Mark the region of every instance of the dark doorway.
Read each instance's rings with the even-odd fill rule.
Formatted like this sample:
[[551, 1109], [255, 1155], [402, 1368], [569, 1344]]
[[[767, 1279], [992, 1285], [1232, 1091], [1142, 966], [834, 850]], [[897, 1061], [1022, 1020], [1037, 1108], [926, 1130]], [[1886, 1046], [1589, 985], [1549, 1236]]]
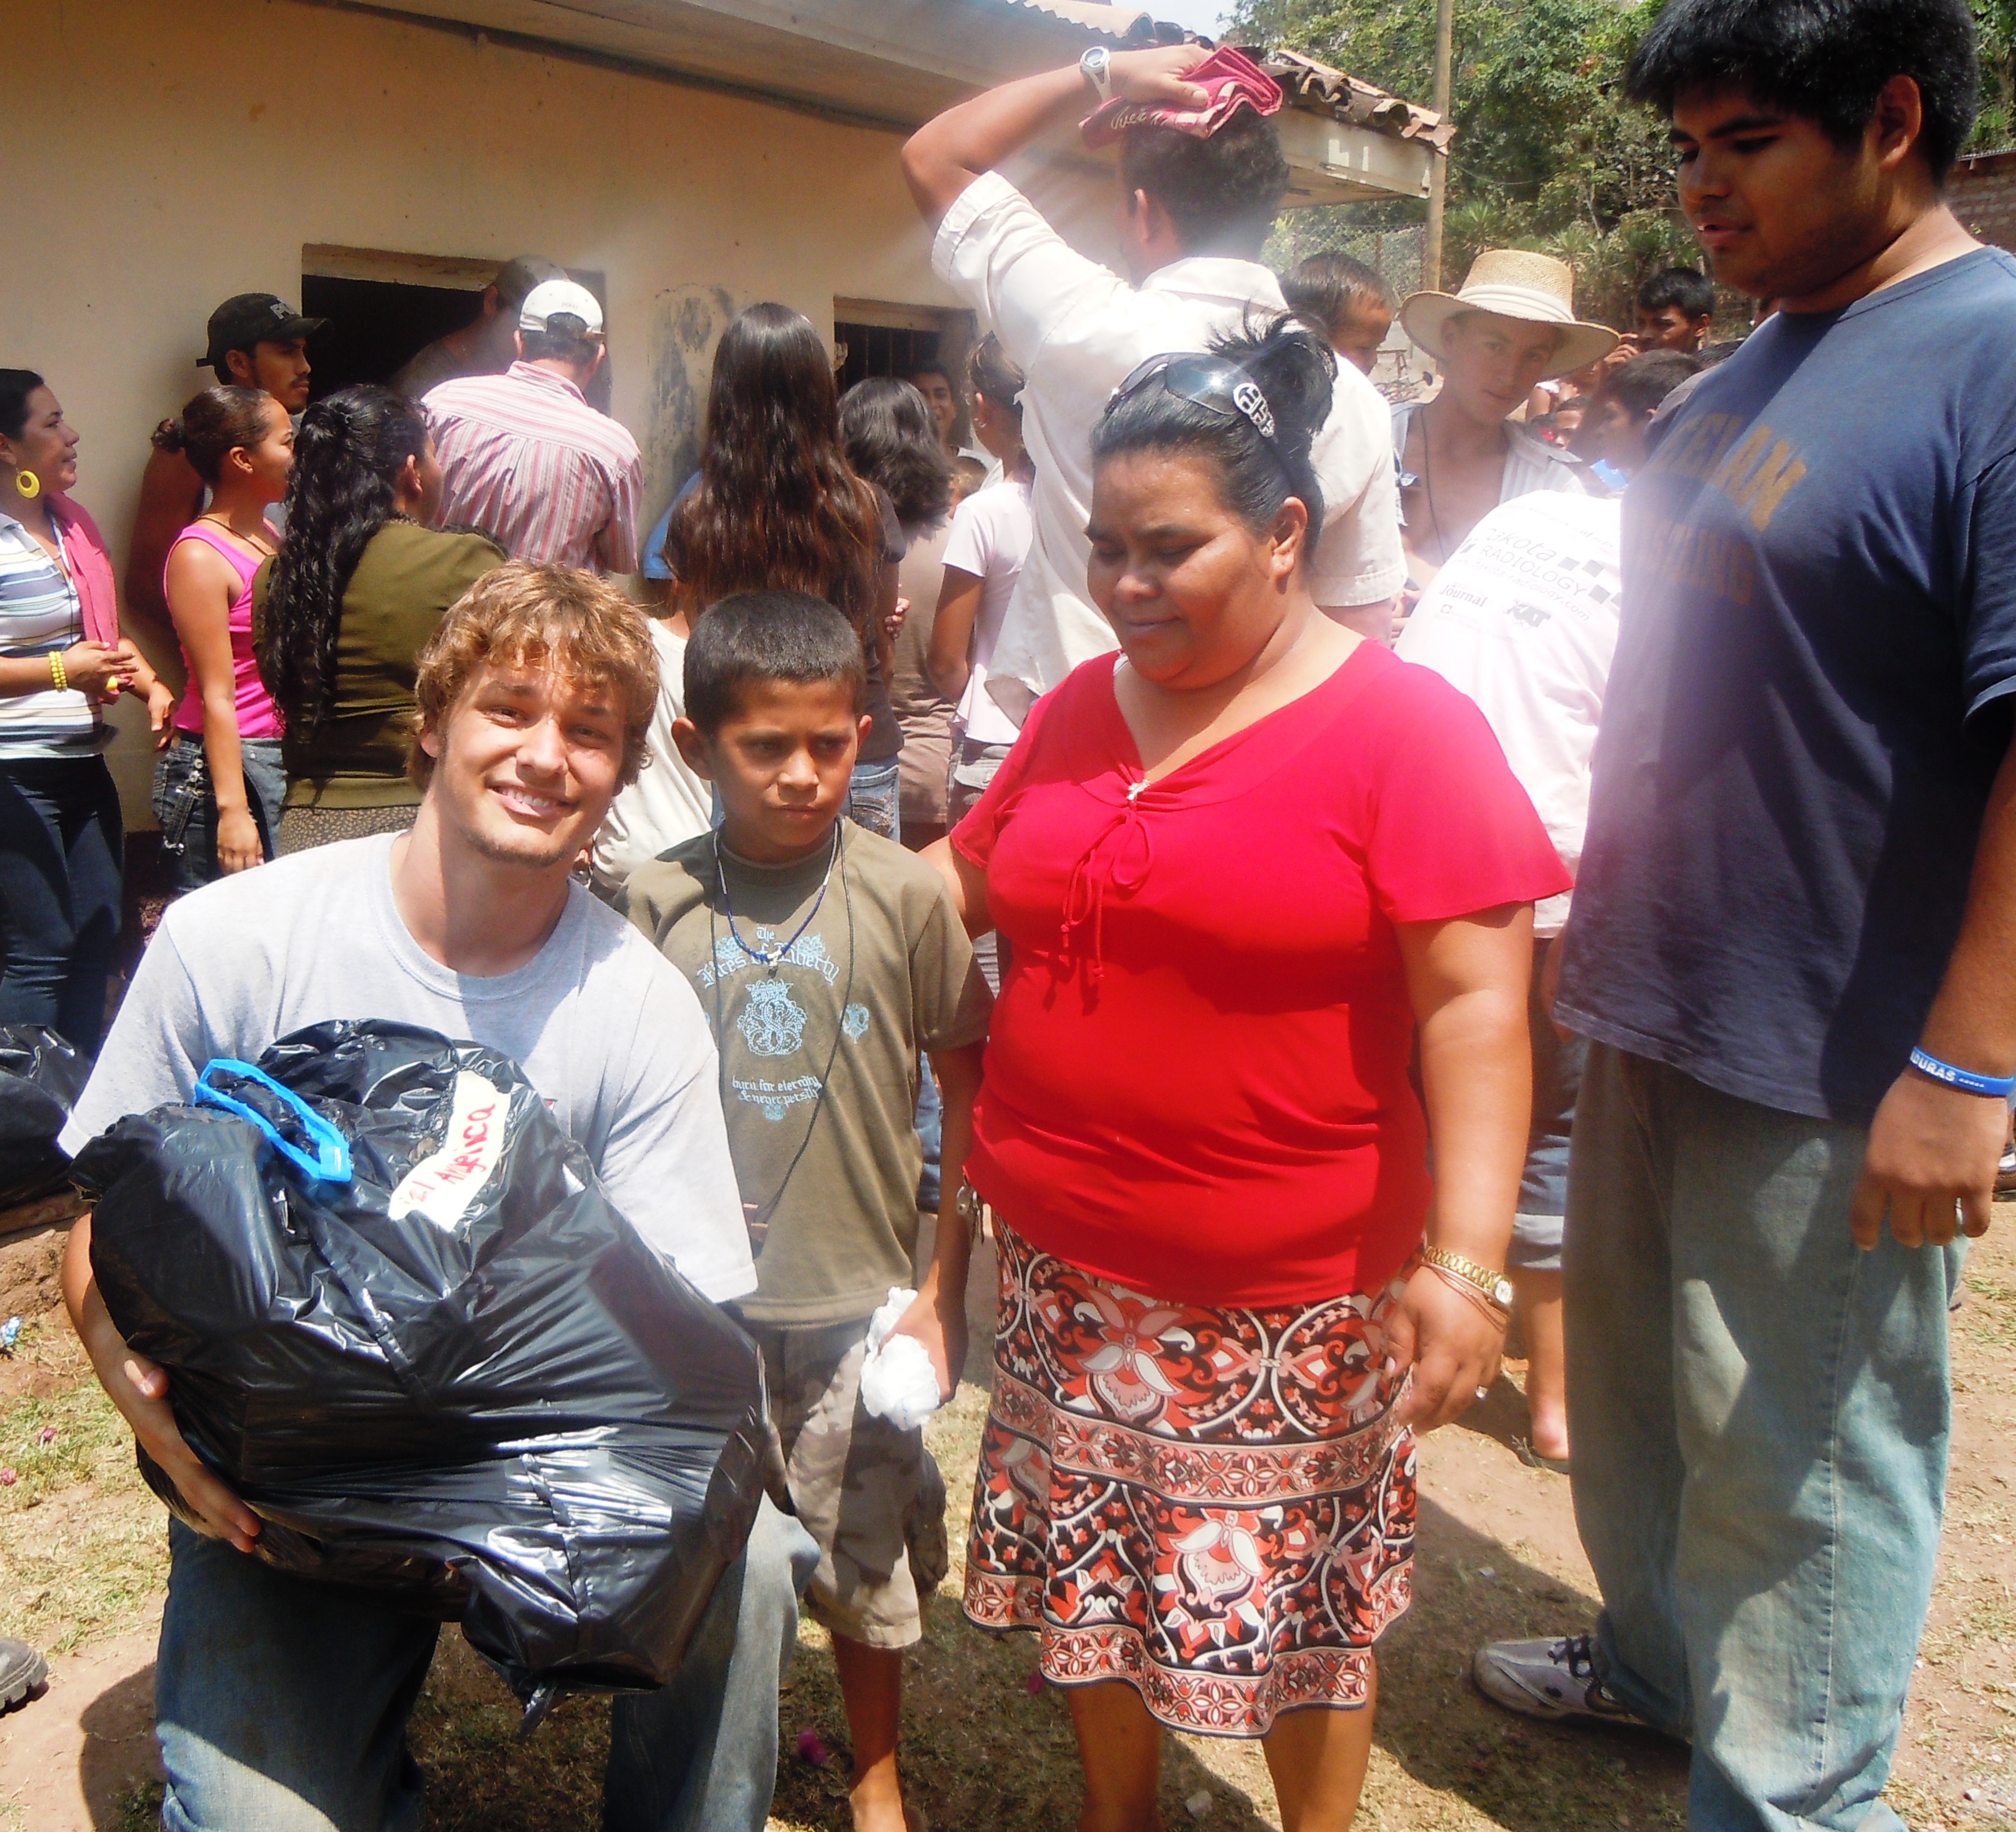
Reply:
[[385, 383], [412, 355], [433, 340], [473, 320], [481, 310], [483, 291], [306, 274], [302, 279], [303, 311], [330, 322], [313, 340], [310, 354], [313, 365], [311, 398], [319, 399], [341, 387], [365, 382]]
[[942, 338], [939, 332], [849, 322], [837, 322], [834, 326], [835, 342], [844, 347], [846, 358], [837, 373], [841, 391], [869, 376], [894, 376], [906, 379], [919, 365], [935, 362], [940, 355]]

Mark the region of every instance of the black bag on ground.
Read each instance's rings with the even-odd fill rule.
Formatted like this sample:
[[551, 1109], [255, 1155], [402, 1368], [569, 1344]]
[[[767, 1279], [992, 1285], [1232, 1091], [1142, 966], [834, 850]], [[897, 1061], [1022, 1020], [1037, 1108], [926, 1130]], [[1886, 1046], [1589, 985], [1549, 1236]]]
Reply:
[[[195, 1102], [126, 1118], [80, 1152], [73, 1173], [96, 1200], [92, 1262], [110, 1314], [131, 1347], [169, 1368], [176, 1419], [193, 1449], [263, 1518], [258, 1556], [290, 1573], [358, 1585], [416, 1611], [454, 1620], [536, 1712], [560, 1689], [649, 1689], [669, 1679], [722, 1572], [742, 1551], [762, 1491], [766, 1427], [759, 1353], [735, 1323], [670, 1269], [603, 1197], [589, 1164], [515, 1064], [495, 1051], [399, 1024], [330, 1022], [283, 1038], [252, 1066], [212, 1063]], [[187, 1521], [190, 1513], [166, 1477], [142, 1456], [149, 1484]]]
[[54, 1031], [40, 1025], [0, 1026], [0, 1209], [10, 1208], [62, 1188], [69, 1182], [69, 1162], [56, 1143], [88, 1077], [89, 1064], [77, 1050]]

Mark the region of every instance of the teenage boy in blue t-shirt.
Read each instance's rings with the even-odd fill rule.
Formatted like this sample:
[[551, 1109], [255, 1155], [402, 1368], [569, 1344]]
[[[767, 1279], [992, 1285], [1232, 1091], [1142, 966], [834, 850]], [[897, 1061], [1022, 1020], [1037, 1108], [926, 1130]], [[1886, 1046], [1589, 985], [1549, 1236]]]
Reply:
[[1593, 1635], [1485, 1648], [1475, 1672], [1490, 1697], [1532, 1715], [1643, 1719], [1694, 1743], [1689, 1824], [1703, 1832], [1899, 1831], [1883, 1790], [1932, 1582], [1950, 1424], [1946, 1319], [1964, 1234], [1985, 1231], [2016, 1053], [2016, 766], [2007, 759], [2016, 670], [2016, 260], [1972, 241], [1942, 202], [1940, 185], [1971, 124], [1978, 79], [1965, 0], [1672, 0], [1634, 58], [1628, 87], [1671, 118], [1682, 201], [1723, 283], [1780, 309], [1690, 395], [1624, 500], [1623, 622], [1595, 759], [1592, 811], [1555, 1015], [1593, 1041], [1574, 1132], [1564, 1272], [1574, 1500], [1606, 1606]]

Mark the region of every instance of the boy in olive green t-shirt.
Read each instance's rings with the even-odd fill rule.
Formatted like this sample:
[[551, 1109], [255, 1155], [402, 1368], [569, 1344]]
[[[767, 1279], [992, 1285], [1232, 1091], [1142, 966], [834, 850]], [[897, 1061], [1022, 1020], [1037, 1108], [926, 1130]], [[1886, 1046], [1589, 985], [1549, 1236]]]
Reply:
[[[898, 1832], [904, 1823], [895, 1758], [902, 1648], [922, 1637], [922, 1603], [945, 1572], [945, 1489], [920, 1434], [868, 1414], [858, 1398], [869, 1320], [891, 1288], [913, 1283], [922, 1147], [914, 1126], [919, 1052], [927, 1054], [943, 1094], [945, 1187], [954, 1191], [968, 1150], [990, 1001], [967, 938], [936, 871], [910, 852], [844, 819], [851, 770], [866, 729], [862, 644], [840, 613], [805, 594], [763, 591], [725, 598], [700, 617], [684, 658], [686, 716], [673, 728], [682, 757], [718, 794], [722, 825], [637, 869], [627, 885], [630, 916], [693, 985], [715, 1035], [730, 1146], [757, 1254], [758, 1290], [732, 1307], [762, 1348], [794, 1505], [823, 1553], [807, 1601], [831, 1632], [853, 1740], [855, 1823]], [[948, 1215], [915, 1301], [897, 1326], [924, 1344], [949, 1398], [963, 1362], [969, 1235]]]

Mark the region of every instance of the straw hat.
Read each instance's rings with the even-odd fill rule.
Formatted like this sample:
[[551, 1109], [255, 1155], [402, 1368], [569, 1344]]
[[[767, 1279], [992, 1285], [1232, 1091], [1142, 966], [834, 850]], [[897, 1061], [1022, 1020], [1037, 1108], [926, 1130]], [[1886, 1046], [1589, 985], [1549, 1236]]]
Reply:
[[1401, 307], [1400, 320], [1409, 338], [1423, 350], [1440, 359], [1445, 327], [1460, 312], [1484, 312], [1518, 321], [1561, 326], [1558, 347], [1544, 377], [1565, 375], [1607, 356], [1620, 342], [1618, 333], [1605, 326], [1576, 319], [1573, 307], [1573, 271], [1566, 263], [1544, 254], [1520, 250], [1485, 250], [1478, 255], [1456, 295], [1429, 290], [1412, 294]]

